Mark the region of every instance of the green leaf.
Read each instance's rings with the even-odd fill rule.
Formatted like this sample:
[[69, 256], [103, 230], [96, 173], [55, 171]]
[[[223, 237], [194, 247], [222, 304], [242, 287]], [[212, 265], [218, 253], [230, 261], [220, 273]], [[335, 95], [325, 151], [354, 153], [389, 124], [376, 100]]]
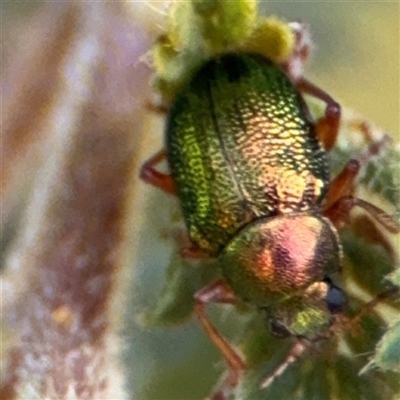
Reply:
[[388, 274], [393, 271], [393, 260], [386, 250], [379, 244], [373, 243], [363, 238], [357, 236], [349, 229], [341, 231], [341, 237], [344, 253], [346, 257], [343, 269], [344, 274], [354, 279], [355, 283], [372, 295], [377, 294], [385, 289], [384, 281], [384, 277]]
[[363, 372], [367, 371], [371, 369], [375, 366], [384, 371], [390, 370], [391, 371], [400, 372], [400, 321], [396, 322], [398, 323], [393, 324], [389, 330], [385, 334], [379, 342], [376, 348], [374, 356], [366, 366], [363, 370]]
[[386, 276], [386, 278], [392, 282], [395, 285], [399, 287], [400, 287], [400, 268], [397, 268], [396, 270]]
[[182, 323], [192, 316], [194, 305], [194, 293], [219, 276], [219, 272], [213, 261], [200, 263], [185, 261], [176, 250], [168, 268], [165, 284], [161, 294], [157, 297], [157, 301], [152, 308], [145, 313], [142, 320], [148, 325], [161, 326], [171, 326]]

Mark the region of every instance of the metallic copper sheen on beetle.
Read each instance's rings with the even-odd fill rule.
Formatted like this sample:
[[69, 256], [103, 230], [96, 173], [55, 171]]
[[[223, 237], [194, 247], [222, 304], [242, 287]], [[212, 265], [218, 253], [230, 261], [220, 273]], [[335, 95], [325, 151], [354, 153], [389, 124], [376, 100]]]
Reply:
[[[386, 139], [371, 144], [359, 158], [349, 160], [340, 173], [330, 180], [326, 153], [332, 149], [338, 137], [341, 111], [340, 106], [331, 96], [304, 78], [290, 73], [297, 54], [280, 67], [257, 54], [233, 53], [214, 57], [198, 69], [179, 90], [169, 111], [166, 132], [166, 146], [143, 164], [140, 174], [142, 179], [179, 199], [192, 245], [181, 249], [181, 257], [192, 258], [214, 257], [221, 269], [223, 277], [194, 292], [194, 311], [206, 332], [225, 359], [228, 369], [210, 399], [228, 399], [240, 381], [242, 371], [248, 367], [245, 359], [221, 334], [206, 316], [206, 306], [211, 303], [236, 304], [239, 297], [266, 312], [268, 325], [273, 334], [280, 337], [296, 336], [296, 340], [282, 363], [261, 382], [260, 388], [266, 388], [312, 345], [333, 335], [341, 325], [340, 318], [333, 318], [334, 314], [342, 311], [347, 302], [344, 292], [333, 283], [331, 274], [339, 271], [342, 263], [342, 251], [336, 228], [340, 228], [349, 222], [350, 212], [355, 206], [360, 207], [388, 232], [400, 234], [400, 225], [383, 210], [353, 195], [356, 177], [363, 163], [378, 153]], [[326, 104], [324, 115], [313, 121], [301, 94], [313, 96]], [[162, 173], [154, 167], [167, 157], [171, 174]]]
[[205, 253], [218, 258], [225, 279], [236, 295], [268, 310], [272, 320], [277, 320], [291, 334], [313, 337], [330, 323], [331, 317], [326, 301], [330, 286], [323, 279], [339, 269], [341, 262], [341, 250], [337, 233], [330, 221], [321, 215], [321, 203], [327, 193], [330, 178], [325, 150], [320, 145], [311, 116], [303, 99], [286, 74], [276, 65], [261, 56], [252, 54], [225, 54], [206, 63], [179, 92], [169, 112], [166, 143], [168, 160], [175, 187], [183, 212], [191, 241]]

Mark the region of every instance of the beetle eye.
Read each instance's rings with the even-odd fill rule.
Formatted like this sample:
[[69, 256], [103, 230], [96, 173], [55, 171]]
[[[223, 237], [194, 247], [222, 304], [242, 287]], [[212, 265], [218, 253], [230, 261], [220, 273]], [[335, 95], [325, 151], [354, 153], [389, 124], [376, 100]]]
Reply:
[[272, 319], [269, 321], [270, 325], [270, 330], [272, 334], [280, 338], [286, 338], [292, 335], [290, 333], [284, 325], [277, 321], [273, 319]]
[[347, 297], [343, 290], [338, 287], [339, 286], [334, 285], [330, 279], [327, 279], [326, 282], [328, 283], [329, 287], [326, 298], [327, 306], [330, 312], [334, 314], [342, 312], [347, 303]]

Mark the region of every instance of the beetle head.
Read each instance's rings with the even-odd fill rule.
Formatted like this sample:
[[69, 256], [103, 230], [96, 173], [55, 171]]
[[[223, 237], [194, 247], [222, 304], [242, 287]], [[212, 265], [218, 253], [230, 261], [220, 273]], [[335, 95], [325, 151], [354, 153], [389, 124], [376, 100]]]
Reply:
[[324, 281], [312, 283], [300, 296], [289, 296], [273, 305], [267, 308], [269, 326], [272, 333], [279, 337], [296, 336], [306, 337], [310, 339], [314, 338], [330, 325], [332, 320], [332, 314], [342, 311], [347, 302], [347, 298], [344, 292], [329, 279], [325, 279]]

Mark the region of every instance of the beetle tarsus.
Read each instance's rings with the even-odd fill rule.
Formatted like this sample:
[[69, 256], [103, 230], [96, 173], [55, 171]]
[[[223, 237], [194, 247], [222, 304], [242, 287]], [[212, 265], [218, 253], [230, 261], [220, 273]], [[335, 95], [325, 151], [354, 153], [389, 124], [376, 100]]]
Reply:
[[309, 27], [308, 25], [302, 22], [298, 21], [292, 21], [287, 24], [292, 30], [295, 36], [295, 42], [293, 50], [288, 60], [283, 63], [283, 68], [292, 81], [295, 82], [303, 76], [304, 70], [304, 66], [311, 52], [312, 48], [312, 42]]
[[370, 203], [355, 197], [348, 195], [349, 196], [344, 196], [339, 199], [323, 213], [332, 221], [330, 222], [339, 227], [348, 221], [350, 212], [353, 207], [357, 206], [365, 210], [371, 216], [382, 226], [389, 232], [395, 234], [400, 232], [400, 224], [395, 221], [392, 217], [383, 210]]
[[285, 359], [278, 367], [275, 371], [262, 381], [260, 388], [264, 389], [270, 386], [274, 380], [285, 372], [287, 368], [299, 358], [309, 346], [309, 342], [305, 339], [301, 338], [298, 338], [291, 349], [289, 353]]

